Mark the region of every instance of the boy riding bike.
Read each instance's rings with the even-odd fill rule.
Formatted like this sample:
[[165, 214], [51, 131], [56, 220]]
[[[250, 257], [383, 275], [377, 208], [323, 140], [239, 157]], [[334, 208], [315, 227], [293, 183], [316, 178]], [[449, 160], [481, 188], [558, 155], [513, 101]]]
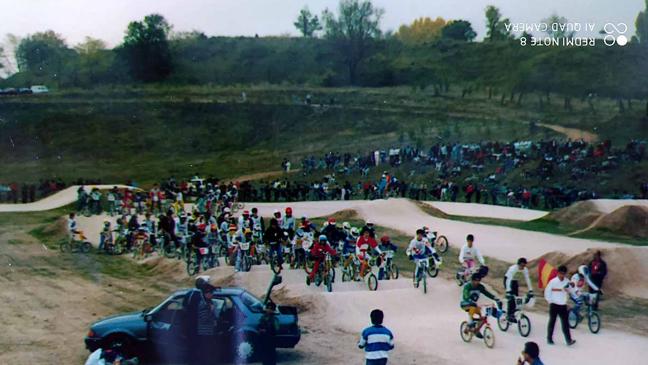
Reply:
[[[498, 309], [501, 309], [502, 303], [499, 299], [485, 288], [481, 282], [482, 277], [478, 274], [473, 274], [471, 278], [471, 282], [465, 284], [462, 291], [462, 299], [460, 303], [461, 308], [469, 314], [469, 328], [474, 328], [478, 325], [474, 320], [475, 315], [481, 316], [481, 308], [477, 303], [481, 294], [482, 294], [495, 302]], [[477, 338], [484, 338], [478, 330], [474, 333]]]
[[533, 297], [533, 291], [529, 276], [526, 258], [519, 258], [516, 264], [510, 266], [505, 275], [504, 280], [504, 287], [506, 291], [507, 305], [507, 312], [508, 316], [507, 321], [511, 323], [518, 323], [514, 316], [516, 308], [515, 297], [518, 297], [518, 281], [516, 277], [520, 272], [523, 274], [528, 288], [528, 297]]
[[357, 258], [361, 261], [360, 272], [360, 277], [364, 277], [367, 269], [369, 268], [369, 260], [371, 257], [370, 251], [374, 250], [378, 252], [378, 254], [382, 255], [382, 251], [378, 247], [376, 240], [370, 236], [370, 230], [365, 230], [362, 236], [359, 237], [356, 243], [356, 254]]
[[336, 250], [329, 245], [327, 237], [324, 235], [320, 235], [318, 240], [316, 240], [310, 250], [311, 258], [314, 262], [313, 270], [310, 273], [307, 278], [307, 285], [314, 281], [314, 280], [319, 268], [323, 263], [327, 253], [332, 256], [336, 256], [337, 254]]
[[[478, 260], [481, 266], [485, 268], [485, 261], [479, 250], [474, 246], [474, 237], [472, 234], [468, 234], [466, 239], [466, 243], [460, 251], [459, 258], [459, 262], [462, 264], [463, 270], [457, 273], [457, 279], [465, 279], [461, 282], [466, 281], [467, 277], [472, 274], [478, 272], [478, 268], [476, 266], [476, 260]], [[481, 269], [481, 267], [479, 272], [483, 278], [487, 273], [487, 269]]]

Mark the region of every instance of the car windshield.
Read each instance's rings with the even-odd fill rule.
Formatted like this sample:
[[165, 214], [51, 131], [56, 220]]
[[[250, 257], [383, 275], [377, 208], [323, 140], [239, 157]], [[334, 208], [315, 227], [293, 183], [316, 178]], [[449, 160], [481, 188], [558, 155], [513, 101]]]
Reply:
[[248, 292], [244, 292], [241, 296], [241, 298], [243, 302], [252, 312], [259, 313], [263, 312], [263, 308], [264, 306], [262, 302], [260, 300], [249, 293]]

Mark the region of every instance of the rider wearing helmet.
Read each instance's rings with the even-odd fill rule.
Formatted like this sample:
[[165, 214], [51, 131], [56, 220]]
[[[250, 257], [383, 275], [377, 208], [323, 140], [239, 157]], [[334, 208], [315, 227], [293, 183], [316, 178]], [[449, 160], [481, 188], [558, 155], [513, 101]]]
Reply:
[[[481, 282], [482, 277], [477, 272], [471, 276], [471, 282], [466, 283], [463, 287], [462, 292], [462, 299], [460, 303], [461, 308], [469, 314], [469, 327], [475, 327], [474, 316], [477, 315], [481, 315], [481, 308], [477, 303], [481, 294], [482, 294], [494, 301], [497, 305], [498, 309], [501, 309], [502, 303], [496, 296], [487, 290]], [[482, 334], [476, 331], [475, 336], [478, 338], [483, 338]]]
[[374, 239], [376, 238], [375, 232], [375, 228], [374, 224], [371, 220], [367, 220], [365, 225], [361, 230], [360, 234], [363, 235], [365, 230], [370, 232], [370, 237]]
[[260, 228], [261, 234], [261, 239], [263, 234], [265, 230], [265, 226], [263, 218], [258, 215], [258, 209], [254, 206], [251, 210], [251, 218], [253, 223], [252, 227], [258, 227], [259, 230]]
[[296, 222], [294, 217], [292, 214], [292, 208], [288, 206], [285, 210], [285, 215], [282, 224], [281, 228], [286, 232], [288, 233], [291, 240], [294, 238], [295, 231], [296, 227]]
[[[392, 243], [389, 236], [385, 235], [384, 235], [380, 238], [380, 242], [378, 246], [378, 247], [383, 253], [392, 252], [392, 254], [396, 252], [398, 247]], [[384, 266], [386, 265], [381, 265], [381, 266], [379, 270], [378, 280], [382, 280], [384, 276]]]
[[238, 219], [238, 227], [240, 230], [244, 230], [253, 226], [253, 222], [250, 216], [250, 212], [248, 210], [244, 210], [242, 214]]
[[270, 225], [263, 235], [265, 242], [269, 245], [270, 249], [269, 256], [270, 254], [271, 259], [273, 255], [277, 255], [279, 262], [281, 268], [283, 264], [283, 256], [281, 243], [284, 238], [283, 231], [280, 227], [278, 220], [275, 218], [270, 219]]
[[332, 245], [337, 245], [346, 238], [346, 234], [337, 226], [335, 218], [330, 217], [327, 221], [328, 225], [324, 227], [321, 233], [322, 234], [327, 236], [328, 242]]
[[276, 219], [278, 224], [280, 228], [283, 226], [283, 220], [281, 214], [282, 213], [278, 210], [276, 208], [273, 212], [274, 219]]
[[311, 257], [314, 261], [314, 265], [312, 270], [307, 279], [307, 285], [309, 285], [314, 279], [319, 267], [324, 260], [327, 253], [335, 257], [337, 254], [336, 250], [329, 245], [327, 237], [324, 235], [320, 235], [311, 248], [310, 253]]
[[588, 295], [584, 291], [586, 284], [589, 288], [590, 293], [600, 293], [600, 288], [593, 283], [591, 279], [589, 269], [587, 265], [580, 265], [577, 272], [573, 274], [570, 280], [570, 286], [574, 289], [570, 292], [570, 296], [575, 305], [574, 309], [576, 313], [580, 313], [580, 309], [585, 300], [588, 299]]
[[368, 267], [369, 261], [371, 255], [371, 251], [376, 250], [378, 254], [382, 254], [382, 251], [378, 247], [376, 240], [370, 236], [370, 230], [364, 230], [363, 234], [359, 237], [356, 243], [356, 255], [361, 262], [360, 272], [360, 276], [363, 278]]
[[528, 288], [527, 297], [533, 297], [533, 288], [529, 276], [526, 258], [518, 258], [517, 264], [511, 265], [505, 274], [504, 281], [504, 287], [506, 292], [508, 321], [512, 323], [518, 323], [514, 316], [516, 308], [515, 297], [519, 296], [518, 289], [518, 281], [516, 277], [520, 272], [523, 274]]

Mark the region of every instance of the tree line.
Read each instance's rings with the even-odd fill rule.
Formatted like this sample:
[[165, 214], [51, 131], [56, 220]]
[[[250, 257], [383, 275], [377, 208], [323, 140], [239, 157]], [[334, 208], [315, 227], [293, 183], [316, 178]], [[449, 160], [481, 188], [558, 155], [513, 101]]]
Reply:
[[[129, 24], [122, 44], [110, 50], [102, 40], [90, 38], [72, 48], [54, 31], [35, 33], [16, 42], [15, 55], [19, 71], [0, 84], [20, 86], [41, 83], [60, 88], [157, 82], [176, 84], [237, 84], [258, 83], [339, 86], [349, 85], [378, 87], [404, 85], [420, 88], [431, 88], [438, 96], [458, 87], [464, 97], [476, 89], [487, 90], [489, 97], [496, 95], [505, 101], [521, 104], [532, 93], [541, 104], [548, 102], [553, 92], [564, 97], [564, 107], [569, 110], [573, 98], [591, 98], [595, 95], [618, 99], [621, 107], [631, 106], [630, 99], [648, 99], [648, 34], [648, 10], [641, 11], [636, 18], [637, 33], [626, 46], [607, 47], [599, 38], [594, 47], [534, 47], [521, 45], [520, 38], [530, 34], [514, 35], [506, 25], [512, 22], [493, 6], [485, 8], [486, 32], [482, 41], [475, 42], [477, 35], [469, 21], [461, 19], [421, 18], [392, 32], [384, 32], [380, 27], [384, 11], [369, 0], [341, 0], [337, 9], [324, 11], [319, 17], [305, 7], [296, 16], [294, 25], [304, 37], [209, 37], [201, 32], [176, 32], [163, 16], [154, 13]], [[565, 24], [568, 20], [553, 13], [545, 22]], [[548, 36], [555, 38], [574, 37], [574, 32], [549, 32]]]

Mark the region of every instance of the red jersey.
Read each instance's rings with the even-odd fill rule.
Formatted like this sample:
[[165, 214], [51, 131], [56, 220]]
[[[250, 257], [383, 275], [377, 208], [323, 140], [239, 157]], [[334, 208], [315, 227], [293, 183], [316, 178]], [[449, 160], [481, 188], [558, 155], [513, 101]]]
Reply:
[[375, 249], [378, 245], [375, 239], [371, 237], [369, 237], [365, 238], [364, 235], [359, 237], [356, 243], [358, 250], [362, 252], [367, 252], [371, 247], [371, 249]]
[[318, 241], [316, 241], [313, 245], [310, 250], [311, 255], [315, 258], [320, 259], [324, 258], [325, 254], [328, 253], [334, 256], [338, 254], [337, 253], [329, 244], [323, 244]]

